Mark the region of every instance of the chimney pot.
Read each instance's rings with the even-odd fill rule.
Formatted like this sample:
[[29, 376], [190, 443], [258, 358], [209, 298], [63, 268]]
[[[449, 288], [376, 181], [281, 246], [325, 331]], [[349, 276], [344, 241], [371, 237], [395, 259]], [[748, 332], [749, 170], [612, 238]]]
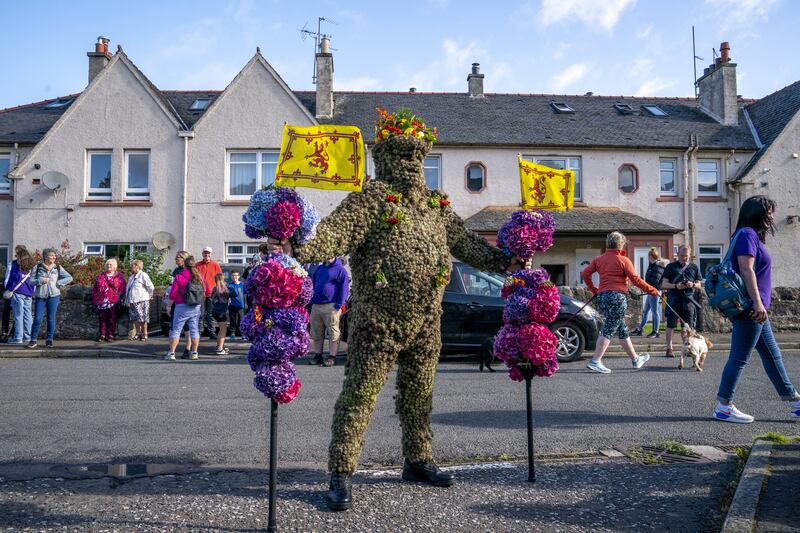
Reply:
[[484, 75], [480, 73], [480, 63], [473, 63], [471, 73], [467, 76], [469, 96], [473, 98], [484, 98], [484, 90], [483, 85]]
[[95, 44], [95, 48], [93, 52], [87, 52], [87, 56], [89, 57], [89, 64], [88, 81], [91, 82], [109, 62], [111, 55], [108, 50], [108, 45], [110, 41], [107, 37], [99, 36]]
[[729, 52], [730, 54], [730, 47], [729, 42], [723, 42], [720, 44], [721, 58], [721, 63], [728, 63], [730, 60]]
[[326, 54], [330, 53], [330, 37], [327, 35], [322, 35], [319, 46], [320, 48], [320, 53]]
[[413, 87], [409, 88], [409, 93], [416, 93], [417, 91], [416, 87]]
[[472, 63], [472, 74], [479, 74], [480, 72], [480, 64], [478, 63]]

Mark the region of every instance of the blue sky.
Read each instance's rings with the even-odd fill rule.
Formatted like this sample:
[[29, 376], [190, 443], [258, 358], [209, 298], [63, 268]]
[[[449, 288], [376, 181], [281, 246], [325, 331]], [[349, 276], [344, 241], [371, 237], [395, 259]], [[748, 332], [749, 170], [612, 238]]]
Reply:
[[67, 10], [63, 2], [40, 0], [34, 3], [20, 2], [4, 5], [4, 30], [0, 35], [0, 69], [4, 74], [0, 97], [0, 109], [77, 92], [86, 85], [87, 56], [99, 34], [110, 38], [112, 50], [121, 44], [129, 56], [160, 89], [223, 89], [260, 46], [263, 54], [293, 89], [312, 89], [313, 41], [301, 39], [298, 30], [306, 24], [313, 30], [320, 15], [337, 23], [323, 25], [323, 31], [332, 34], [335, 68], [334, 86], [336, 90], [403, 91], [415, 86], [419, 91], [466, 91], [466, 78], [472, 62], [480, 62], [487, 92], [626, 95], [693, 96], [691, 25], [696, 26], [698, 72], [712, 60], [712, 50], [723, 40], [731, 41], [731, 59], [738, 64], [739, 93], [746, 97], [761, 97], [800, 79], [800, 56], [795, 49], [800, 21], [800, 2], [792, 0], [534, 0], [529, 2], [432, 0], [399, 2], [239, 0], [226, 1], [185, 0], [93, 3], [79, 1]]

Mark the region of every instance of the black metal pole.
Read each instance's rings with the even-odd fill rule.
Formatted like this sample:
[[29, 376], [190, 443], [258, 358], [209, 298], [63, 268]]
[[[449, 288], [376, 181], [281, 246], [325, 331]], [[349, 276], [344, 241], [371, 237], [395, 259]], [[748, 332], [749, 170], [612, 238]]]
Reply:
[[535, 482], [534, 452], [533, 433], [533, 417], [532, 402], [531, 381], [531, 377], [526, 377], [526, 396], [527, 418], [527, 433], [528, 455], [528, 482]]
[[268, 522], [267, 529], [268, 533], [273, 533], [277, 531], [276, 520], [277, 481], [277, 411], [278, 405], [276, 401], [271, 400], [270, 421], [270, 441], [269, 464], [269, 503]]

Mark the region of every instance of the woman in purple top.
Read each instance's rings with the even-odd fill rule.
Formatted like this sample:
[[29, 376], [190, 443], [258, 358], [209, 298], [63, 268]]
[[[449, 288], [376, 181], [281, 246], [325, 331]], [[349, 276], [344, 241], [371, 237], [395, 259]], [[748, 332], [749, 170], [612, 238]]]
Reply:
[[735, 388], [753, 350], [757, 350], [762, 360], [762, 364], [769, 378], [782, 400], [790, 402], [791, 418], [800, 418], [800, 395], [792, 384], [784, 366], [781, 353], [773, 334], [768, 316], [771, 294], [771, 258], [764, 244], [767, 232], [774, 235], [773, 216], [776, 202], [764, 196], [755, 196], [746, 200], [741, 206], [737, 226], [738, 236], [731, 257], [733, 268], [741, 277], [753, 302], [752, 308], [732, 320], [732, 334], [730, 355], [723, 371], [717, 397], [718, 401], [714, 414], [714, 419], [736, 423], [751, 423], [755, 418], [738, 410], [732, 403]]

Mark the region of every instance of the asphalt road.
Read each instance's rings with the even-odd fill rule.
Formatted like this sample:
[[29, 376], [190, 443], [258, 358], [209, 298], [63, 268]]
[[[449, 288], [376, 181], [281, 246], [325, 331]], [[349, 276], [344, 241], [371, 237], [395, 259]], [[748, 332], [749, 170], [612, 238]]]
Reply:
[[[146, 359], [0, 359], [0, 463], [65, 464], [118, 461], [261, 465], [266, 462], [268, 403], [251, 385], [252, 373], [243, 360], [206, 360], [170, 363]], [[656, 357], [641, 371], [632, 371], [627, 359], [615, 356], [605, 362], [615, 373], [604, 376], [587, 371], [583, 362], [566, 364], [554, 378], [534, 380], [535, 442], [537, 453], [572, 453], [638, 443], [643, 444], [674, 440], [687, 444], [719, 445], [751, 442], [753, 435], [771, 430], [794, 435], [799, 429], [788, 417], [788, 407], [779, 401], [756, 356], [746, 370], [736, 395], [739, 408], [755, 416], [758, 422], [748, 426], [721, 423], [710, 419], [721, 369], [727, 354], [712, 353], [704, 373], [676, 369], [677, 360]], [[441, 459], [467, 460], [506, 455], [522, 457], [526, 452], [524, 384], [511, 382], [504, 372], [481, 373], [470, 363], [443, 363], [439, 367], [435, 389], [433, 420], [435, 455]], [[303, 387], [297, 401], [280, 408], [280, 462], [325, 466], [333, 406], [342, 382], [343, 367], [326, 368], [310, 367], [301, 363], [299, 369]], [[394, 373], [379, 397], [361, 459], [363, 465], [401, 463], [400, 432], [393, 405]], [[800, 383], [800, 352], [784, 353], [793, 382]]]

